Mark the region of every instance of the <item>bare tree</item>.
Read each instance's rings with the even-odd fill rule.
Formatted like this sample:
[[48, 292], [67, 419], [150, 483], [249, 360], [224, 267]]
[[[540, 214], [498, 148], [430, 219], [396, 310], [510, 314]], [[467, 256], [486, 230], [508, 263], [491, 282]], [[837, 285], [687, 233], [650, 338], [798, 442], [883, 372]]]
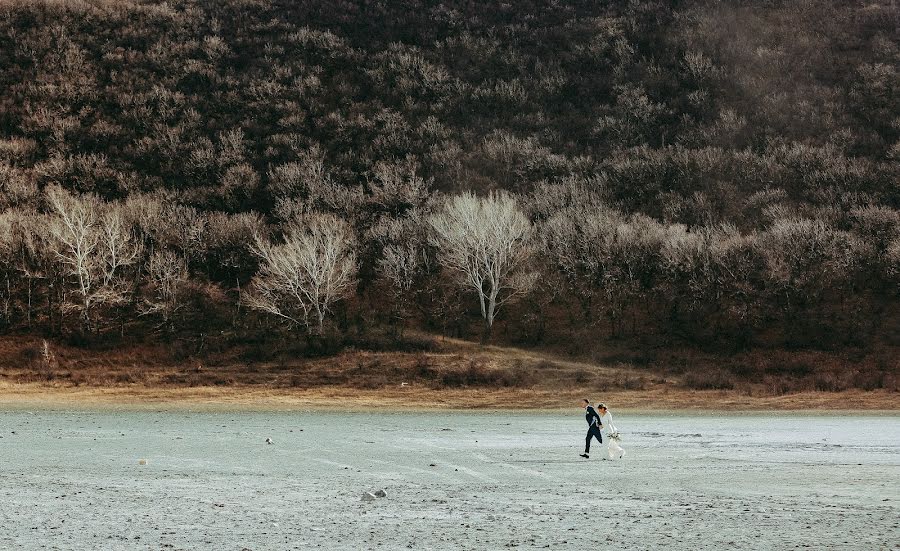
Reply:
[[18, 237], [15, 230], [15, 217], [8, 212], [0, 212], [0, 310], [2, 310], [3, 322], [9, 325], [13, 295], [11, 282], [14, 274], [14, 260]]
[[175, 313], [183, 306], [182, 299], [183, 290], [189, 276], [186, 262], [184, 258], [173, 251], [156, 251], [150, 258], [147, 267], [150, 290], [152, 294], [144, 298], [144, 304], [140, 311], [144, 314], [155, 314], [160, 316], [164, 325], [170, 324]]
[[39, 282], [53, 278], [55, 271], [53, 267], [54, 259], [52, 253], [47, 245], [49, 237], [47, 215], [29, 214], [25, 212], [20, 212], [15, 223], [16, 228], [14, 234], [19, 241], [16, 250], [15, 265], [19, 278], [24, 284], [23, 308], [27, 325], [32, 326], [34, 312], [35, 292]]
[[428, 230], [421, 211], [413, 209], [408, 216], [401, 219], [389, 218], [383, 219], [370, 230], [370, 237], [381, 250], [381, 255], [377, 262], [377, 269], [382, 279], [387, 283], [393, 300], [392, 316], [399, 322], [401, 333], [403, 323], [409, 315], [416, 300], [427, 286], [424, 281], [431, 269], [431, 259], [427, 250]]
[[403, 311], [407, 310], [417, 277], [426, 263], [424, 252], [414, 243], [390, 245], [383, 250], [382, 257], [378, 263], [379, 270], [384, 278], [390, 282], [399, 310]]
[[357, 268], [355, 248], [352, 230], [345, 221], [333, 215], [317, 213], [306, 219], [292, 223], [287, 229], [283, 244], [273, 244], [257, 236], [254, 249], [261, 261], [260, 270], [254, 278], [251, 290], [246, 300], [249, 306], [306, 327], [321, 335], [323, 331], [325, 317], [332, 305], [352, 291]]
[[532, 252], [531, 242], [532, 226], [513, 196], [501, 191], [482, 198], [466, 193], [452, 197], [445, 204], [442, 210], [429, 219], [433, 245], [438, 249], [440, 264], [458, 275], [459, 285], [473, 290], [477, 293], [485, 326], [484, 341], [489, 337], [499, 307], [528, 291], [536, 280], [535, 274], [525, 271]]
[[823, 316], [822, 308], [827, 305], [828, 292], [849, 292], [863, 246], [859, 239], [852, 234], [836, 229], [824, 220], [799, 218], [783, 218], [777, 220], [758, 238], [757, 243], [765, 263], [764, 276], [767, 280], [770, 296], [770, 307], [779, 307], [782, 313], [788, 340], [805, 339], [804, 333], [819, 323]]
[[25, 317], [26, 322], [30, 327], [32, 320], [32, 300], [36, 282], [46, 278], [46, 269], [48, 262], [47, 231], [46, 216], [29, 213], [26, 209], [16, 208], [0, 212], [0, 295], [3, 318], [6, 323], [11, 322], [12, 311], [17, 305]]
[[140, 247], [133, 237], [119, 209], [103, 203], [91, 195], [75, 196], [58, 187], [52, 187], [47, 189], [47, 199], [55, 214], [51, 219], [49, 228], [54, 253], [58, 262], [73, 281], [73, 291], [76, 298], [63, 303], [63, 310], [77, 311], [87, 329], [92, 330], [96, 329], [95, 311], [98, 306], [120, 304], [126, 300], [130, 286], [122, 271], [135, 262], [140, 252]]
[[888, 275], [893, 277], [900, 284], [900, 238], [893, 241], [887, 248], [886, 253], [886, 257], [888, 262], [887, 267], [887, 271]]
[[97, 201], [92, 198], [77, 198], [60, 188], [52, 187], [47, 190], [47, 198], [56, 216], [51, 219], [50, 232], [53, 238], [54, 252], [59, 263], [64, 266], [66, 272], [76, 280], [76, 292], [80, 298], [80, 304], [68, 304], [65, 309], [79, 309], [84, 323], [89, 326], [90, 313], [94, 303], [93, 298], [96, 272], [92, 258], [96, 255], [99, 248], [99, 232], [97, 232]]
[[422, 177], [417, 174], [417, 166], [413, 158], [408, 158], [403, 161], [376, 163], [367, 182], [368, 198], [369, 203], [378, 209], [396, 216], [406, 212], [425, 203], [428, 196], [428, 184]]

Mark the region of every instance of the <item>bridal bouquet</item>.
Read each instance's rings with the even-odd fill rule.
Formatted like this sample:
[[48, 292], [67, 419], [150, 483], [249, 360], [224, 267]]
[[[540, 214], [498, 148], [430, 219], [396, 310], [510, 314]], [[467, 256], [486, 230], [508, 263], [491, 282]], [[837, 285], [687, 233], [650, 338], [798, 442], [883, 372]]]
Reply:
[[609, 434], [609, 438], [613, 440], [620, 440], [620, 435], [618, 431], [614, 431]]

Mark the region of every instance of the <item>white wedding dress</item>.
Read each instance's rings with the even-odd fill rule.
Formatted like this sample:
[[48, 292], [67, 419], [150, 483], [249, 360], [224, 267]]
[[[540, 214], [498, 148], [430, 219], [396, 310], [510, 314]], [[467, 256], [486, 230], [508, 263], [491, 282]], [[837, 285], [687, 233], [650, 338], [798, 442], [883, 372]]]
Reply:
[[605, 414], [600, 418], [600, 422], [602, 423], [606, 446], [609, 459], [615, 459], [622, 458], [625, 453], [624, 449], [619, 445], [618, 440], [609, 437], [610, 435], [618, 432], [615, 426], [613, 425], [611, 413], [607, 410]]

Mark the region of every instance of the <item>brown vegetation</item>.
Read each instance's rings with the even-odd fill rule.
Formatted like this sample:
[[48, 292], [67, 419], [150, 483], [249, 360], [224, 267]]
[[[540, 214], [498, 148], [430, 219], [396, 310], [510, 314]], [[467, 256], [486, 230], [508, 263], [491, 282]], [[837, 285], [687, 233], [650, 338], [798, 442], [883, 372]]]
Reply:
[[[347, 351], [319, 359], [291, 359], [283, 356], [268, 362], [240, 362], [232, 350], [204, 362], [175, 360], [165, 347], [115, 348], [100, 353], [50, 344], [34, 338], [0, 339], [0, 402], [11, 403], [33, 401], [50, 403], [71, 398], [92, 402], [204, 402], [221, 400], [224, 404], [327, 407], [334, 398], [362, 408], [366, 402], [374, 407], [505, 407], [516, 409], [569, 407], [575, 398], [587, 394], [630, 408], [749, 409], [835, 408], [850, 395], [861, 409], [896, 409], [900, 390], [897, 366], [840, 363], [847, 360], [824, 354], [786, 354], [772, 359], [760, 356], [737, 357], [727, 366], [715, 366], [716, 356], [668, 355], [648, 363], [630, 363], [612, 354], [608, 362], [583, 362], [517, 349], [492, 346], [484, 347], [453, 339], [434, 339], [428, 351], [404, 352]], [[849, 390], [859, 387], [854, 378], [878, 382], [867, 392]], [[825, 369], [810, 369], [809, 362], [828, 363]]]

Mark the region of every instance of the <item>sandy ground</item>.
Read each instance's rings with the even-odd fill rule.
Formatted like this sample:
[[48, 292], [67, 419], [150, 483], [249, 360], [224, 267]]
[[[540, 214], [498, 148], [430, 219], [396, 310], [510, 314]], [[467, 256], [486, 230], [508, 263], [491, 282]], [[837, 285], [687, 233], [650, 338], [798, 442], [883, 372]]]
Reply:
[[752, 396], [736, 391], [695, 391], [676, 388], [660, 388], [638, 391], [617, 390], [598, 393], [595, 389], [574, 387], [566, 390], [500, 388], [436, 389], [414, 386], [367, 389], [327, 386], [303, 390], [266, 387], [262, 385], [175, 387], [132, 385], [110, 386], [73, 386], [31, 383], [18, 384], [0, 381], [0, 408], [22, 407], [36, 409], [75, 407], [88, 408], [142, 407], [148, 409], [190, 409], [317, 410], [428, 410], [485, 409], [528, 410], [569, 409], [584, 396], [602, 399], [617, 408], [635, 411], [687, 410], [728, 411], [780, 411], [809, 410], [900, 411], [900, 394], [887, 391], [808, 392], [774, 396]]
[[[791, 415], [698, 415], [676, 416], [619, 414], [616, 419], [628, 455], [622, 460], [603, 461], [596, 443], [590, 460], [579, 459], [585, 425], [577, 409], [564, 414], [466, 413], [201, 412], [118, 409], [60, 411], [16, 407], [0, 411], [0, 549], [214, 549], [219, 550], [342, 549], [698, 549], [899, 549], [900, 541], [900, 418], [895, 416]], [[388, 497], [362, 502], [361, 493], [384, 488]]]

